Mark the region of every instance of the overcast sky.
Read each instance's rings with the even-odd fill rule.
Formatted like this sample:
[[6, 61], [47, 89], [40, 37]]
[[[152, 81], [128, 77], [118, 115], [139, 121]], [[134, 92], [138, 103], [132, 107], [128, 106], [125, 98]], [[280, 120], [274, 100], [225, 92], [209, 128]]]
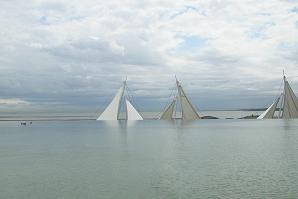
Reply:
[[128, 86], [140, 111], [159, 110], [168, 103], [168, 98], [175, 84], [174, 74], [178, 77], [191, 100], [200, 110], [218, 109], [256, 108], [268, 106], [279, 93], [284, 68], [295, 93], [298, 94], [298, 0], [175, 0], [158, 1], [154, 0], [83, 0], [0, 0], [0, 110], [56, 110], [101, 111], [115, 93], [127, 75], [128, 77]]

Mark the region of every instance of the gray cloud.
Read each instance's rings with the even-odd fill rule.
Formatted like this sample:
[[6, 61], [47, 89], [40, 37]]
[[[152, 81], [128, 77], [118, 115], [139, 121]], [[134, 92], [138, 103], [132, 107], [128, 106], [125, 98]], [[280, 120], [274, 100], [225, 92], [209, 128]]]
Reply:
[[[194, 103], [201, 109], [218, 109], [260, 107], [270, 104], [278, 91], [281, 77], [281, 72], [284, 67], [294, 87], [297, 91], [297, 55], [298, 31], [297, 27], [298, 15], [290, 10], [297, 8], [297, 2], [291, 1], [250, 2], [246, 1], [205, 1], [200, 3], [191, 1], [155, 1], [145, 2], [130, 0], [120, 1], [95, 1], [87, 0], [83, 2], [78, 0], [48, 1], [35, 0], [29, 1], [13, 0], [11, 1], [1, 1], [0, 24], [2, 28], [0, 32], [0, 94], [0, 100], [15, 100], [26, 101], [25, 108], [37, 107], [46, 109], [52, 105], [60, 110], [74, 108], [85, 110], [100, 109], [110, 99], [123, 80], [127, 75], [129, 85], [141, 110], [161, 109], [174, 86], [174, 73], [178, 76]], [[193, 36], [204, 40], [194, 44], [177, 35]], [[0, 110], [6, 107], [2, 103]]]

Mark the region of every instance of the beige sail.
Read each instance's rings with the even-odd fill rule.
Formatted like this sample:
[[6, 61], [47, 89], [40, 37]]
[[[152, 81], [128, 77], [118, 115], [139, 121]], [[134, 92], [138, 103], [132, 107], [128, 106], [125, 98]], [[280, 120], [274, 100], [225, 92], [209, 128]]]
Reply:
[[181, 102], [182, 115], [182, 119], [185, 120], [193, 120], [200, 119], [200, 117], [196, 110], [187, 97], [179, 81], [177, 80], [176, 82], [179, 96], [180, 104]]
[[126, 106], [127, 116], [127, 120], [143, 120], [143, 118], [140, 114], [126, 98]]
[[257, 119], [268, 119], [273, 118], [276, 110], [276, 108], [280, 99], [280, 97], [278, 97], [272, 104], [268, 109], [265, 109], [267, 110], [263, 112]]
[[[294, 118], [298, 118], [298, 100], [285, 76], [284, 77], [284, 89], [282, 94], [281, 95], [281, 106], [282, 114], [279, 113], [278, 117], [280, 118], [289, 119]], [[280, 99], [280, 96], [267, 110], [258, 117], [258, 119], [273, 118], [276, 110], [277, 105]]]
[[176, 104], [176, 97], [171, 103], [165, 110], [161, 116], [160, 119], [163, 120], [169, 120], [173, 119], [173, 114], [175, 110]]
[[283, 109], [282, 118], [288, 119], [293, 118], [298, 118], [298, 100], [285, 77], [284, 78], [284, 98]]
[[125, 87], [125, 82], [122, 87], [118, 90], [115, 96], [111, 102], [102, 113], [98, 118], [97, 120], [118, 120], [119, 118], [119, 114], [121, 105], [121, 101], [124, 93]]

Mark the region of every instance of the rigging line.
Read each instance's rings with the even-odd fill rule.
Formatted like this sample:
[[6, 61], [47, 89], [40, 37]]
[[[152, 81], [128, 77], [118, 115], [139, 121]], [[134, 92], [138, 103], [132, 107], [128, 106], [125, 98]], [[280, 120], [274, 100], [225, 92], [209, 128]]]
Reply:
[[[277, 95], [276, 93], [274, 96], [274, 102], [279, 96], [280, 98], [282, 94], [281, 93], [283, 82], [283, 78], [278, 89]], [[268, 99], [268, 104], [271, 103], [273, 102], [270, 100], [270, 103]], [[260, 96], [258, 95], [249, 95], [252, 96]], [[280, 104], [281, 100], [280, 100], [278, 104]]]
[[126, 85], [126, 93], [127, 99], [132, 101], [133, 100], [132, 97], [133, 99], [130, 88]]
[[165, 107], [163, 108], [162, 112], [158, 112], [154, 117], [155, 118], [160, 118], [161, 114], [165, 111], [170, 104], [171, 103], [171, 99], [170, 99], [172, 96], [174, 92], [175, 88], [174, 86], [171, 90], [171, 92], [169, 96], [167, 98], [168, 100]]
[[139, 105], [138, 107], [137, 102], [136, 104], [133, 96], [133, 92], [127, 85], [126, 88], [128, 98], [133, 105], [134, 105], [138, 112], [139, 110], [140, 112]]
[[278, 93], [275, 97], [276, 100], [281, 94], [280, 95], [282, 87], [284, 80], [282, 78], [282, 80], [279, 87], [278, 92]]
[[171, 99], [170, 99], [174, 93], [175, 87], [176, 86], [172, 87], [170, 95], [166, 98], [168, 99], [166, 106], [164, 107], [162, 112], [158, 112], [154, 117], [155, 118], [159, 118], [161, 115], [166, 109], [170, 104], [171, 103]]

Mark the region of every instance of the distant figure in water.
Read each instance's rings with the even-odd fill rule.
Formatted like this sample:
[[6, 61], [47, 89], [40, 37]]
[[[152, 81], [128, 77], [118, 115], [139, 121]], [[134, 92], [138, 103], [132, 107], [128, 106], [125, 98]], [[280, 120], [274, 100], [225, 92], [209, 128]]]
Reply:
[[21, 122], [21, 125], [26, 125], [26, 122]]

